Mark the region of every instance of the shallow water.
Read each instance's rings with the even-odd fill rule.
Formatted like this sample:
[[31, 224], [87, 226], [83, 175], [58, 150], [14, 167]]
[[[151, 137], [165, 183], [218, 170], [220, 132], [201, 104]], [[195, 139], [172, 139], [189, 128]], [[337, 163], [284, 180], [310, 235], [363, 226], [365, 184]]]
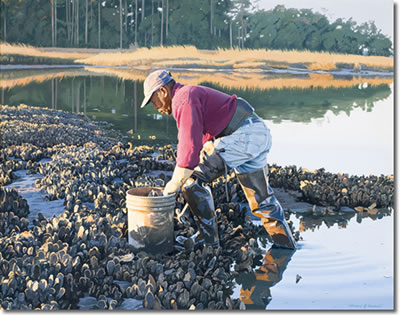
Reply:
[[280, 165], [296, 165], [311, 169], [325, 168], [328, 172], [339, 173], [347, 173], [351, 175], [367, 175], [371, 174], [378, 175], [386, 175], [393, 174], [394, 166], [393, 152], [394, 128], [394, 123], [393, 93], [386, 100], [378, 101], [368, 112], [357, 107], [349, 113], [342, 112], [337, 114], [330, 110], [321, 118], [313, 118], [310, 123], [296, 123], [285, 121], [277, 123], [270, 120], [265, 121], [270, 128], [273, 138], [273, 145], [269, 157], [270, 163], [276, 163]]
[[[356, 310], [373, 309], [378, 310], [393, 309], [394, 285], [393, 216], [389, 213], [379, 213], [375, 215], [362, 215], [350, 209], [338, 215], [313, 215], [309, 213], [313, 205], [296, 203], [281, 191], [276, 191], [284, 209], [298, 207], [297, 214], [290, 214], [297, 230], [301, 229], [301, 240], [296, 251], [271, 249], [260, 240], [265, 248], [265, 262], [249, 274], [240, 273], [232, 298], [241, 298], [248, 309], [337, 309]], [[268, 162], [282, 166], [294, 165], [312, 170], [321, 168], [334, 173], [340, 172], [352, 175], [393, 174], [394, 170], [393, 150], [394, 116], [393, 85], [372, 85], [366, 80], [365, 84], [340, 88], [287, 88], [266, 90], [225, 88], [205, 83], [210, 86], [221, 89], [227, 93], [241, 95], [249, 101], [272, 130], [273, 143]], [[18, 73], [10, 75], [16, 77], [15, 83], [5, 82], [11, 87], [1, 89], [1, 104], [17, 105], [21, 103], [83, 113], [92, 119], [109, 121], [126, 136], [126, 141], [149, 140], [163, 140], [172, 143], [176, 140], [177, 130], [173, 118], [159, 115], [149, 106], [139, 111], [138, 105], [143, 97], [142, 82], [118, 79], [110, 76], [90, 76], [86, 71], [73, 69], [74, 73], [66, 75], [63, 79], [42, 79], [29, 81], [36, 76], [33, 70], [27, 75], [28, 83], [19, 79], [25, 75]], [[39, 175], [26, 175], [26, 171], [17, 171], [19, 178], [7, 187], [15, 187], [28, 202], [31, 212], [29, 219], [31, 223], [39, 211], [47, 217], [60, 214], [64, 210], [63, 201], [43, 201], [44, 194], [33, 186]], [[141, 301], [125, 299], [120, 309], [135, 309], [141, 306]], [[87, 296], [82, 302], [82, 308], [92, 308], [94, 301]], [[161, 172], [151, 172], [145, 175], [157, 175]]]
[[[357, 309], [393, 309], [393, 275], [393, 216], [388, 216], [374, 222], [368, 218], [364, 219], [362, 223], [357, 223], [355, 217], [351, 219], [344, 230], [337, 227], [328, 228], [322, 225], [317, 232], [308, 231], [301, 234], [305, 241], [299, 242], [299, 248], [293, 256], [280, 283], [273, 288], [272, 293], [273, 298], [267, 309]], [[300, 274], [302, 278], [296, 285], [295, 280], [296, 274]]]
[[40, 211], [46, 218], [51, 218], [55, 215], [56, 217], [65, 211], [64, 206], [64, 199], [60, 200], [48, 201], [43, 198], [47, 195], [42, 191], [35, 187], [35, 181], [43, 176], [39, 174], [27, 175], [27, 170], [20, 170], [13, 173], [18, 177], [18, 178], [8, 185], [3, 186], [10, 189], [14, 188], [18, 191], [21, 196], [27, 200], [29, 207], [30, 212], [27, 218], [29, 221], [29, 227], [33, 227], [33, 220], [37, 219], [37, 215]]
[[[393, 216], [386, 216], [379, 220], [364, 218], [361, 223], [357, 223], [357, 215], [348, 220], [346, 229], [337, 225], [330, 227], [323, 224], [313, 231], [309, 230], [301, 233], [303, 240], [299, 241], [295, 252], [282, 249], [270, 249], [266, 255], [264, 265], [255, 269], [255, 276], [245, 275], [243, 283], [235, 288], [233, 297], [245, 299], [247, 309], [264, 309], [279, 310], [283, 309], [356, 310], [367, 309], [382, 310], [393, 309], [394, 302], [393, 287], [394, 280], [393, 257]], [[291, 219], [298, 224], [299, 220], [292, 215]]]
[[[393, 238], [394, 224], [390, 209], [382, 210], [375, 214], [359, 213], [350, 208], [344, 208], [339, 212], [323, 214], [318, 211], [313, 212], [313, 205], [303, 202], [299, 203], [295, 201], [293, 192], [287, 192], [282, 189], [275, 189], [275, 193], [285, 211], [290, 210], [290, 218], [301, 237], [295, 251], [272, 247], [261, 235], [257, 243], [265, 251], [263, 259], [251, 273], [242, 272], [235, 278], [236, 284], [232, 294], [232, 298], [241, 298], [247, 309], [296, 310], [361, 310], [365, 309], [382, 310], [394, 309], [394, 242]], [[248, 213], [254, 224], [261, 224], [260, 219]], [[315, 210], [324, 209], [317, 206]]]
[[[125, 298], [122, 302], [116, 309], [117, 310], [142, 310], [144, 309], [143, 305], [143, 301], [132, 298]], [[98, 302], [96, 298], [88, 295], [89, 294], [85, 293], [84, 297], [80, 298], [78, 305], [79, 310], [94, 310], [98, 309], [97, 306], [97, 302]], [[108, 303], [111, 299], [110, 297]]]

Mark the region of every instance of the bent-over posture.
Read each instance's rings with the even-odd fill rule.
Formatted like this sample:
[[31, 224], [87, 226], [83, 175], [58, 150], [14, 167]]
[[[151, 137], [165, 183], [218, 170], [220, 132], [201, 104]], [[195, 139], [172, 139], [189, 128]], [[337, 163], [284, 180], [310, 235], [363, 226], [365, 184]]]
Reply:
[[261, 218], [263, 225], [273, 241], [274, 245], [292, 249], [296, 247], [296, 243], [285, 219], [283, 210], [268, 182], [268, 176], [267, 155], [271, 147], [271, 136], [270, 131], [263, 120], [256, 114], [252, 106], [245, 100], [235, 95], [229, 95], [208, 87], [192, 85], [184, 85], [176, 82], [168, 71], [158, 70], [149, 74], [144, 83], [144, 98], [141, 107], [146, 106], [150, 101], [154, 104], [154, 108], [162, 114], [172, 114], [176, 121], [178, 132], [178, 138], [176, 166], [171, 180], [165, 185], [164, 194], [177, 193], [182, 189], [183, 195], [193, 214], [198, 230], [193, 240], [197, 243], [203, 243], [210, 244], [215, 247], [219, 247], [219, 240], [213, 199], [210, 188], [206, 185], [225, 173], [226, 166], [234, 170], [247, 199], [251, 210], [254, 215]]

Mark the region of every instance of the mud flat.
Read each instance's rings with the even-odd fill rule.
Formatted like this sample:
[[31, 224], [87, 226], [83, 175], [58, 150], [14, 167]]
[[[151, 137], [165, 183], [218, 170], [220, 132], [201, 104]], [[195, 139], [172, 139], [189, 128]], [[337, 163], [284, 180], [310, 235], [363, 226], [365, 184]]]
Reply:
[[[244, 197], [234, 173], [230, 172], [226, 178], [222, 177], [212, 183], [221, 247], [217, 250], [210, 247], [194, 248], [193, 242], [187, 241], [184, 247], [175, 246], [174, 251], [168, 254], [155, 256], [142, 252], [134, 252], [127, 240], [127, 210], [125, 202], [126, 191], [134, 187], [154, 186], [163, 187], [173, 171], [175, 150], [172, 146], [132, 146], [121, 142], [122, 137], [108, 125], [87, 120], [82, 115], [22, 105], [18, 107], [0, 106], [0, 285], [0, 307], [7, 310], [41, 309], [45, 310], [68, 309], [228, 309], [245, 309], [245, 304], [238, 298], [231, 298], [236, 276], [241, 272], [252, 270], [263, 259], [266, 249], [258, 241], [261, 237], [270, 245], [264, 229], [249, 216]], [[271, 183], [277, 190], [287, 212], [308, 213], [313, 216], [324, 215], [341, 216], [344, 212], [354, 216], [356, 212], [377, 215], [383, 210], [391, 211], [394, 187], [393, 176], [350, 177], [343, 174], [330, 174], [321, 169], [313, 172], [295, 167], [280, 167], [273, 164], [270, 168]], [[174, 233], [189, 236], [195, 233], [195, 225], [189, 212], [174, 218]], [[176, 213], [183, 209], [184, 203], [182, 196], [177, 196]], [[58, 202], [57, 210], [52, 213], [48, 211], [51, 202]], [[289, 222], [296, 239], [301, 239], [300, 231], [296, 231], [293, 224]], [[25, 176], [32, 176], [29, 183], [24, 186], [22, 182]], [[42, 202], [38, 202], [36, 194], [41, 194]], [[20, 188], [30, 186], [31, 192]]]

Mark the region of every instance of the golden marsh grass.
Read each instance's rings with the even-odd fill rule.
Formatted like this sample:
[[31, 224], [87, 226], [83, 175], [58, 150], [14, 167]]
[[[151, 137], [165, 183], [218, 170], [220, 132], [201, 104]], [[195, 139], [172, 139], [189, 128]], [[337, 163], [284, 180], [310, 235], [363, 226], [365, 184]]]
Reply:
[[222, 68], [238, 69], [245, 68], [253, 69], [278, 68], [287, 68], [291, 66], [302, 67], [311, 70], [333, 70], [344, 65], [348, 68], [360, 69], [366, 67], [388, 71], [393, 71], [394, 62], [393, 58], [378, 56], [368, 56], [337, 54], [326, 52], [318, 52], [287, 50], [239, 49], [200, 50], [192, 46], [172, 46], [166, 47], [140, 48], [134, 51], [126, 50], [121, 51], [117, 50], [79, 49], [48, 48], [37, 48], [27, 45], [14, 45], [6, 43], [0, 43], [0, 55], [12, 55], [31, 56], [74, 60], [75, 63], [81, 63], [91, 65], [124, 66], [153, 68], [160, 67], [177, 68], [181, 67], [204, 68], [211, 68], [215, 69]]
[[47, 51], [43, 51], [30, 45], [18, 44], [17, 45], [13, 44], [4, 43], [0, 43], [0, 55], [18, 55], [25, 56], [42, 57], [62, 59], [70, 59], [74, 60], [83, 58], [87, 58], [94, 55], [92, 53], [72, 52]]
[[124, 65], [133, 67], [137, 66], [160, 67], [182, 67], [182, 66], [223, 68], [229, 67], [252, 68], [275, 67], [277, 66], [285, 68], [289, 65], [302, 65], [311, 70], [329, 70], [334, 69], [339, 65], [350, 65], [354, 68], [357, 69], [363, 66], [367, 67], [384, 69], [392, 71], [393, 67], [393, 58], [377, 56], [364, 56], [356, 55], [336, 54], [325, 52], [295, 51], [268, 50], [260, 49], [220, 49], [213, 51], [203, 50], [199, 50], [192, 46], [174, 46], [170, 47], [141, 48], [133, 52], [102, 53], [88, 58], [76, 60], [76, 62], [94, 65], [102, 65], [119, 66]]

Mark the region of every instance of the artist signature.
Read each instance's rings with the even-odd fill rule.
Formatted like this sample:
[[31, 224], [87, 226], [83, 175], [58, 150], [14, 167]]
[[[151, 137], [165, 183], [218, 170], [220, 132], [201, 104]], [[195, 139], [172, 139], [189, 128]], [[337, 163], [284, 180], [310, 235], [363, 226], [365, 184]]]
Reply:
[[382, 308], [382, 305], [380, 304], [370, 304], [364, 303], [366, 304], [350, 304], [349, 306], [350, 308], [365, 309], [373, 309]]

